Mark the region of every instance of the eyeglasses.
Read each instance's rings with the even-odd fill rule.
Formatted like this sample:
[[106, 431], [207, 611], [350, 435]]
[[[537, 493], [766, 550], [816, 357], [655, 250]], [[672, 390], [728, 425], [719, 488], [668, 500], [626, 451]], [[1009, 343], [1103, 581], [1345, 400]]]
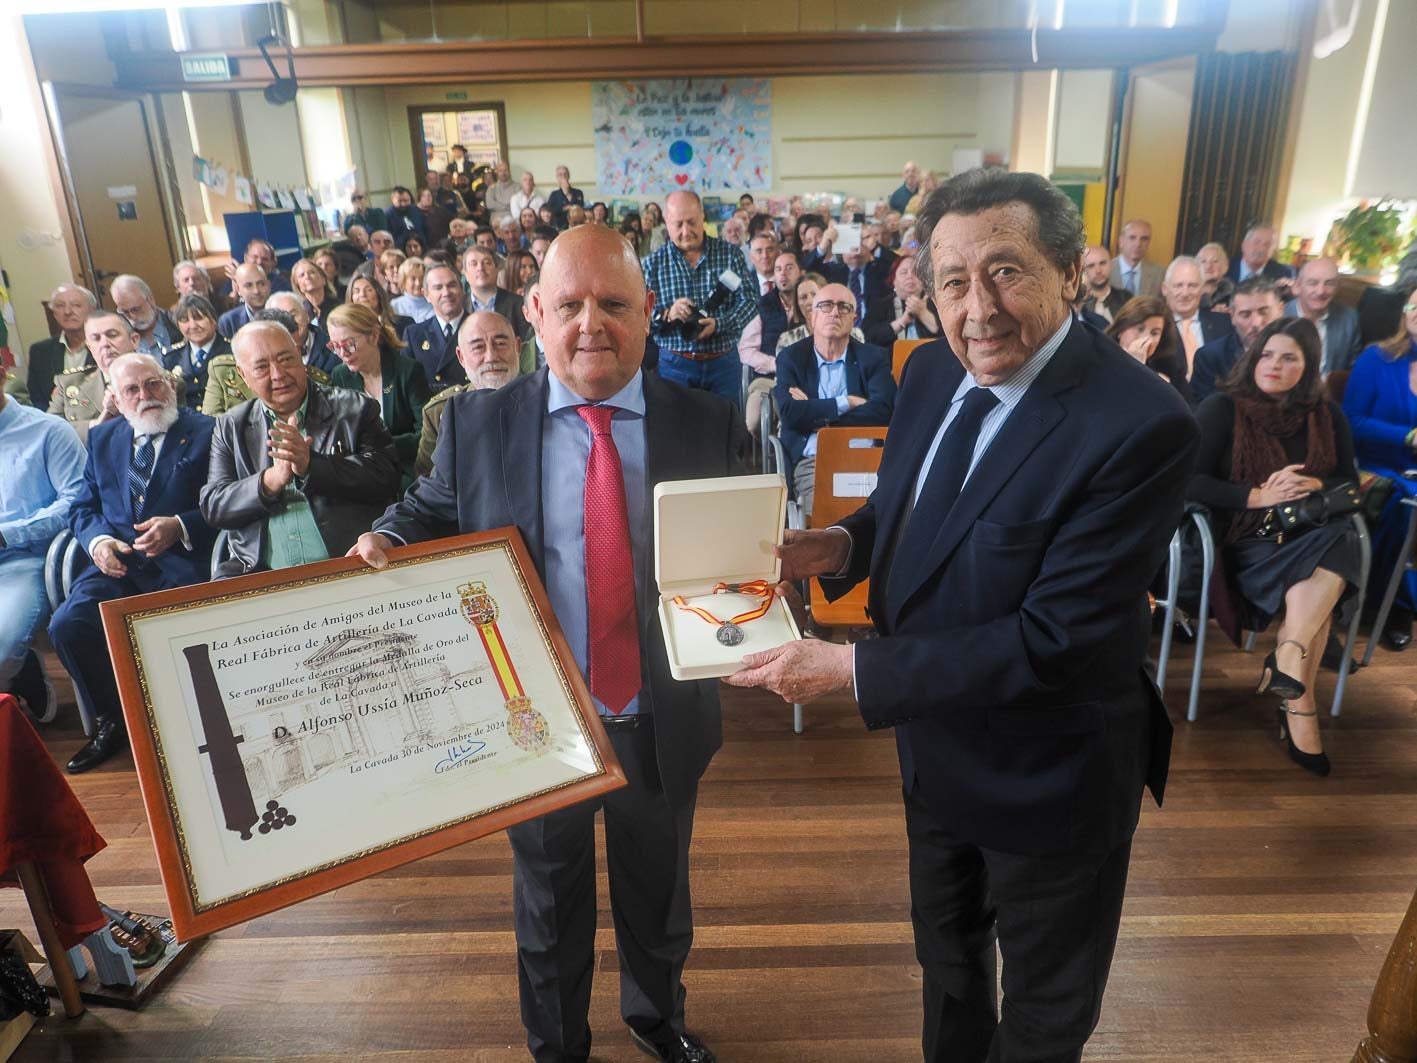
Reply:
[[164, 378], [153, 377], [145, 380], [140, 384], [129, 384], [122, 387], [119, 393], [125, 398], [131, 400], [137, 397], [141, 393], [157, 396], [164, 393], [168, 385]]
[[813, 308], [816, 312], [827, 313], [835, 313], [840, 315], [851, 314], [855, 314], [855, 307], [852, 303], [841, 301], [825, 301], [814, 303]]
[[336, 341], [332, 340], [327, 343], [327, 349], [338, 356], [347, 353], [353, 353], [359, 346], [359, 339], [349, 339], [344, 341]]

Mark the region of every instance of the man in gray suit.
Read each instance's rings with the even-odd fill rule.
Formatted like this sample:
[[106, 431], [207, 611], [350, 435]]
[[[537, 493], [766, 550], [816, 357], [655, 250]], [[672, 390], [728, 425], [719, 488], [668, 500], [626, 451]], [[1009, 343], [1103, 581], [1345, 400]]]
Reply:
[[1111, 287], [1124, 289], [1136, 296], [1159, 296], [1163, 278], [1163, 268], [1144, 260], [1152, 238], [1152, 228], [1149, 222], [1143, 219], [1134, 219], [1124, 224], [1119, 235], [1117, 257], [1113, 260], [1109, 280]]
[[1329, 258], [1316, 258], [1306, 263], [1299, 271], [1297, 282], [1297, 297], [1285, 304], [1285, 316], [1306, 317], [1316, 326], [1323, 344], [1322, 370], [1325, 374], [1338, 370], [1349, 370], [1361, 349], [1359, 318], [1354, 309], [1334, 301], [1338, 287], [1338, 272], [1336, 264]]
[[353, 391], [323, 387], [311, 381], [291, 333], [275, 321], [256, 321], [243, 326], [232, 339], [233, 354], [242, 379], [255, 396], [220, 416], [212, 436], [208, 481], [200, 495], [201, 514], [212, 528], [229, 530], [231, 555], [218, 569], [221, 578], [262, 570], [285, 568], [341, 555], [397, 495], [401, 479], [396, 451], [375, 402]]
[[656, 613], [651, 504], [655, 485], [664, 481], [738, 473], [746, 431], [732, 404], [710, 393], [689, 390], [640, 370], [654, 303], [633, 250], [615, 230], [587, 224], [562, 233], [549, 248], [530, 310], [546, 349], [547, 367], [494, 390], [462, 392], [446, 403], [432, 466], [351, 550], [378, 568], [393, 545], [516, 524], [523, 537], [629, 781], [627, 788], [508, 829], [515, 859], [514, 904], [521, 1006], [531, 1054], [538, 1063], [586, 1061], [592, 1049], [588, 1013], [596, 954], [595, 814], [603, 807], [611, 900], [620, 964], [621, 1013], [637, 1046], [651, 1057], [675, 1063], [712, 1063], [714, 1055], [685, 1029], [682, 971], [693, 938], [687, 864], [698, 781], [723, 740], [717, 681], [674, 682]]

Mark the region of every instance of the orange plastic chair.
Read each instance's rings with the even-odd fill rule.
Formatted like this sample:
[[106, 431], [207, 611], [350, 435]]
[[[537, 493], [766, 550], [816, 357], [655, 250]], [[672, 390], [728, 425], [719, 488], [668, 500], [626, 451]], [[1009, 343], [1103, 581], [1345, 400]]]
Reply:
[[[811, 527], [824, 528], [855, 512], [865, 501], [880, 465], [887, 431], [885, 427], [823, 428], [818, 432]], [[829, 603], [815, 577], [809, 586], [813, 618], [817, 623], [830, 626], [862, 626], [870, 623], [866, 611], [869, 593], [869, 581], [864, 580], [845, 596]], [[836, 492], [838, 473], [850, 477], [840, 483], [846, 492], [840, 496]]]
[[892, 352], [893, 375], [898, 385], [906, 362], [915, 348], [922, 344], [931, 341], [927, 339], [910, 340], [896, 340], [893, 345]]

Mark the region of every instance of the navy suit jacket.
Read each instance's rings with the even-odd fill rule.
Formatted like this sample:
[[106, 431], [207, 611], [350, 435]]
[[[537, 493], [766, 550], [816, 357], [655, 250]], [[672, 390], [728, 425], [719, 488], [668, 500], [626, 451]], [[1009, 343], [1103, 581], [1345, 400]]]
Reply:
[[1006, 852], [1035, 855], [1109, 851], [1132, 836], [1144, 782], [1160, 801], [1166, 777], [1172, 730], [1162, 699], [1143, 667], [1151, 627], [1146, 589], [1161, 567], [1178, 523], [1198, 441], [1197, 424], [1174, 390], [1102, 334], [1074, 321], [1060, 348], [1001, 426], [922, 553], [894, 556], [914, 483], [965, 371], [943, 339], [917, 348], [907, 365], [874, 491], [863, 507], [840, 523], [854, 542], [843, 578], [821, 580], [833, 599], [869, 576], [869, 612], [881, 638], [856, 643], [854, 669], [859, 710], [869, 728], [896, 727], [904, 779], [954, 840]]
[[1197, 405], [1217, 389], [1219, 384], [1228, 376], [1243, 352], [1239, 334], [1233, 330], [1219, 339], [1202, 345], [1197, 351], [1192, 368], [1190, 383], [1193, 404]]
[[403, 338], [408, 354], [421, 364], [428, 379], [431, 394], [436, 394], [445, 388], [467, 382], [465, 370], [457, 358], [456, 349], [457, 331], [463, 319], [454, 324], [452, 340], [445, 339], [441, 325], [435, 316], [409, 325], [404, 332]]
[[779, 338], [789, 328], [789, 321], [778, 291], [774, 290], [758, 298], [758, 313], [762, 323], [760, 349], [764, 354], [775, 355]]
[[[1277, 280], [1294, 278], [1296, 274], [1293, 267], [1285, 265], [1273, 259], [1269, 259], [1260, 271], [1263, 276], [1271, 280]], [[1227, 275], [1232, 281], [1238, 284], [1240, 280], [1241, 257], [1237, 255], [1231, 260]]]
[[[543, 422], [547, 405], [547, 369], [543, 368], [495, 390], [466, 391], [452, 397], [444, 408], [431, 474], [421, 478], [372, 525], [375, 532], [389, 532], [409, 543], [515, 525], [542, 580], [546, 577], [543, 513], [541, 496]], [[651, 557], [646, 557], [636, 580], [642, 671], [641, 712], [654, 712], [654, 743], [664, 791], [676, 808], [688, 798], [723, 739], [716, 680], [679, 682], [671, 678], [658, 613], [659, 596]], [[647, 372], [643, 376], [645, 403], [646, 476], [649, 496], [660, 481], [739, 474], [746, 433], [739, 410], [718, 396], [681, 387]]]
[[[1339, 370], [1349, 370], [1363, 348], [1360, 337], [1360, 325], [1358, 313], [1352, 308], [1334, 301], [1330, 306], [1325, 327], [1321, 369], [1324, 374]], [[1286, 316], [1298, 317], [1303, 314], [1297, 300], [1287, 302], [1283, 311]]]
[[113, 419], [90, 429], [83, 489], [70, 510], [70, 529], [84, 550], [95, 536], [108, 535], [130, 544], [138, 535], [133, 524], [150, 516], [176, 516], [181, 519], [192, 545], [190, 552], [179, 542], [153, 560], [134, 552], [123, 557], [129, 576], [147, 591], [208, 581], [210, 574], [210, 556], [216, 533], [201, 515], [197, 497], [207, 478], [214, 419], [194, 410], [180, 407], [178, 419], [167, 432], [151, 476], [142, 515], [135, 516], [127, 479], [133, 456], [134, 431], [125, 419]]
[[1196, 313], [1203, 333], [1203, 341], [1202, 346], [1216, 341], [1234, 332], [1234, 324], [1228, 315], [1214, 311], [1201, 309]]
[[[890, 424], [896, 396], [891, 354], [886, 349], [850, 340], [844, 356], [847, 394], [859, 396], [868, 401], [841, 414], [836, 399], [818, 399], [819, 372], [813, 339], [810, 335], [784, 349], [778, 356], [778, 369], [774, 394], [781, 418], [781, 437], [790, 469], [800, 461], [809, 438], [822, 427], [882, 426]], [[788, 392], [794, 386], [809, 396], [807, 400], [793, 399]]]
[[218, 320], [218, 332], [223, 338], [230, 340], [238, 330], [251, 320], [250, 312], [245, 303], [239, 303], [236, 307], [222, 314]]

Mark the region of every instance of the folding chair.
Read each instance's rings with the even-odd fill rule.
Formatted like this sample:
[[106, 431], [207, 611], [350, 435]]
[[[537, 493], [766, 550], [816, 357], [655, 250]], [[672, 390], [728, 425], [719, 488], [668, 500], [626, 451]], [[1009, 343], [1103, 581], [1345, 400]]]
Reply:
[[931, 341], [927, 339], [921, 339], [909, 340], [895, 340], [892, 350], [892, 370], [895, 381], [899, 384], [905, 365], [914, 349], [922, 344]]
[[[59, 532], [51, 542], [46, 555], [44, 570], [44, 581], [51, 616], [69, 595], [73, 582], [88, 557], [70, 530], [64, 529]], [[95, 727], [95, 718], [91, 708], [75, 684], [75, 699], [84, 733], [92, 737]]]

